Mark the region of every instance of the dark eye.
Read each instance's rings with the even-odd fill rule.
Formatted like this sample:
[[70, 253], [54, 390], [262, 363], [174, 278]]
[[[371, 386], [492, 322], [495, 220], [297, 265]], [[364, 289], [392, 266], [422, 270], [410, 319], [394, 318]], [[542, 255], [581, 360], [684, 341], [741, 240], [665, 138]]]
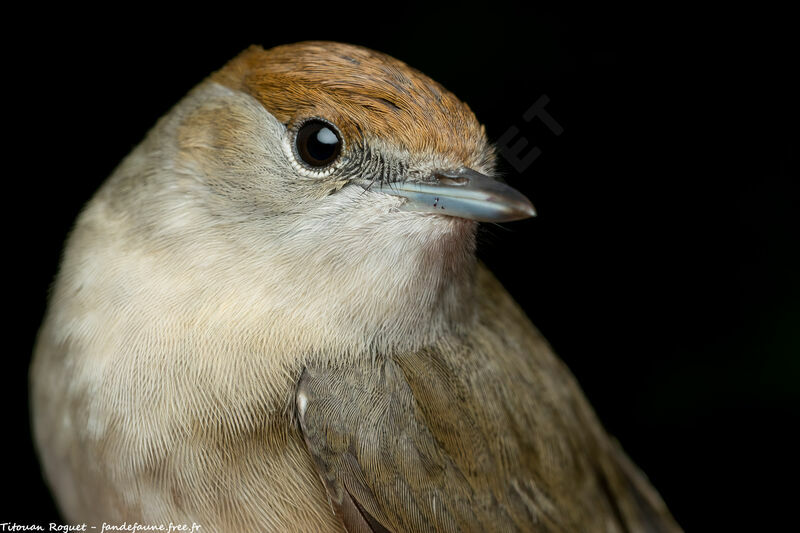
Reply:
[[321, 120], [315, 119], [304, 123], [297, 132], [295, 143], [298, 156], [308, 165], [312, 167], [323, 167], [335, 161], [341, 152], [342, 142], [340, 135], [335, 127]]

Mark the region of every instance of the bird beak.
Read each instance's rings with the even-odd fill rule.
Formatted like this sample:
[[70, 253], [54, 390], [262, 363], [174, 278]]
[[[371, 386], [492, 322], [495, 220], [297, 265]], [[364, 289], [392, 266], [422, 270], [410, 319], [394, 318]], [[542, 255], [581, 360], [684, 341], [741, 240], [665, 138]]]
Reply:
[[517, 190], [492, 178], [467, 168], [461, 168], [454, 171], [444, 171], [436, 172], [429, 181], [385, 182], [371, 186], [371, 190], [406, 198], [407, 202], [402, 206], [404, 210], [454, 216], [484, 222], [507, 222], [536, 216], [536, 211], [530, 200]]

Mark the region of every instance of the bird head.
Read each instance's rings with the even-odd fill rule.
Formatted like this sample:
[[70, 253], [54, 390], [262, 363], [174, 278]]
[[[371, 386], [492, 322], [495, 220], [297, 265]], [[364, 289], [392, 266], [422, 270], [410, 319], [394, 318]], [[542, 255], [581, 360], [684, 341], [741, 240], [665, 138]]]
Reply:
[[[432, 215], [451, 216], [474, 221], [505, 222], [535, 215], [532, 204], [518, 192], [488, 177], [494, 166], [494, 153], [481, 126], [468, 106], [427, 76], [388, 56], [359, 47], [327, 42], [306, 42], [265, 50], [252, 46], [213, 76], [212, 80], [252, 96], [284, 126], [270, 142], [281, 147], [284, 160], [273, 176], [283, 182], [272, 185], [320, 204], [348, 206], [357, 213], [353, 198], [361, 196], [382, 204], [378, 211], [393, 208]], [[345, 194], [337, 194], [348, 185]]]
[[439, 323], [435, 316], [452, 318], [469, 312], [468, 298], [475, 261], [475, 232], [478, 221], [503, 222], [533, 216], [533, 206], [522, 194], [492, 178], [495, 155], [483, 128], [467, 105], [424, 74], [391, 57], [361, 47], [329, 42], [306, 42], [270, 48], [250, 47], [202, 83], [165, 117], [110, 181], [112, 212], [129, 212], [140, 233], [150, 232], [148, 247], [160, 242], [183, 263], [183, 271], [217, 268], [207, 285], [220, 289], [245, 285], [266, 306], [298, 321], [333, 330], [381, 331], [394, 338]]

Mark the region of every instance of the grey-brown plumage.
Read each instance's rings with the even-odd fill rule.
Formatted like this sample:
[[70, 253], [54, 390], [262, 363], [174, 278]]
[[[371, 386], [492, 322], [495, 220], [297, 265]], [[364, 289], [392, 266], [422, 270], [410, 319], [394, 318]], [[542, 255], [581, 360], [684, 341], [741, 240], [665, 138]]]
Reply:
[[448, 336], [424, 350], [408, 352], [346, 368], [306, 367], [298, 387], [301, 429], [334, 504], [339, 507], [350, 530], [359, 531], [435, 531], [674, 531], [678, 529], [660, 498], [612, 440], [605, 435], [571, 375], [503, 289], [485, 269], [478, 270], [479, 311], [469, 334]]
[[679, 531], [659, 496], [600, 425], [573, 378], [501, 286], [475, 258], [476, 221], [508, 221], [533, 215], [532, 204], [515, 190], [492, 179], [494, 154], [484, 131], [468, 107], [434, 81], [393, 58], [355, 46], [312, 41], [270, 49], [250, 48], [194, 89], [156, 124], [84, 208], [69, 239], [35, 350], [31, 374], [32, 425], [44, 472], [66, 520], [75, 523], [197, 523], [203, 532], [300, 531]]

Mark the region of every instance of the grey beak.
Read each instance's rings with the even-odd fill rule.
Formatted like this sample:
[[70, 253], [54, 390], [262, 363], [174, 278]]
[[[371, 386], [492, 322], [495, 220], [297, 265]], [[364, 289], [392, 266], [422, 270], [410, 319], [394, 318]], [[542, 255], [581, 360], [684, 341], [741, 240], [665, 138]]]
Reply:
[[536, 216], [536, 211], [530, 200], [517, 190], [492, 178], [467, 168], [462, 168], [454, 171], [444, 171], [434, 174], [431, 181], [425, 182], [412, 181], [384, 183], [377, 188], [373, 186], [370, 190], [376, 190], [384, 193], [408, 198], [402, 209], [413, 211], [453, 216], [484, 222], [507, 222]]

